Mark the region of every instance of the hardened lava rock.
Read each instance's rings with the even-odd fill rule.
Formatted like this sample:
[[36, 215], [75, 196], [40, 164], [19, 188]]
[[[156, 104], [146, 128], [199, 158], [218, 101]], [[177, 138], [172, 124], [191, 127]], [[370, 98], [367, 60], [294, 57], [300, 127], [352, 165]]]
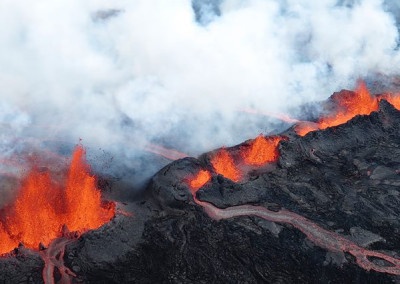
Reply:
[[29, 284], [43, 283], [42, 274], [44, 263], [39, 254], [20, 246], [6, 256], [0, 257], [0, 283], [8, 284], [19, 283], [31, 283]]

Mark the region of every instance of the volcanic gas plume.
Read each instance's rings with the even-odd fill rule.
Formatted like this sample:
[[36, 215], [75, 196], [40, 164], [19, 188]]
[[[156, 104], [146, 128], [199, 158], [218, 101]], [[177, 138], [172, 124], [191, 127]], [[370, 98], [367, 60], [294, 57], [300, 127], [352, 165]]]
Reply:
[[96, 186], [96, 178], [91, 175], [89, 166], [85, 160], [85, 152], [82, 146], [77, 146], [73, 153], [68, 171], [61, 177], [54, 177], [51, 172], [38, 168], [36, 164], [23, 180], [15, 201], [1, 211], [0, 228], [1, 243], [0, 248], [0, 254], [7, 253], [22, 243], [29, 248], [38, 249], [40, 243], [46, 246], [54, 239], [61, 236], [63, 225], [71, 231], [81, 233], [92, 229], [96, 229], [111, 219], [115, 214], [115, 203], [102, 201], [101, 193]]
[[[385, 84], [393, 87], [400, 63], [398, 44], [398, 3], [393, 0], [334, 1], [323, 0], [314, 5], [307, 0], [293, 1], [226, 0], [222, 1], [194, 0], [179, 0], [173, 3], [160, 0], [117, 1], [109, 2], [94, 0], [87, 3], [76, 0], [44, 1], [29, 7], [18, 1], [5, 0], [5, 8], [0, 10], [0, 24], [4, 29], [0, 36], [0, 86], [2, 90], [0, 108], [0, 160], [28, 145], [23, 142], [33, 137], [42, 141], [48, 138], [73, 143], [80, 137], [91, 150], [100, 148], [119, 158], [139, 176], [151, 176], [160, 167], [146, 171], [142, 165], [131, 160], [149, 159], [142, 149], [161, 152], [150, 145], [159, 144], [165, 148], [174, 148], [193, 156], [223, 145], [233, 145], [262, 133], [269, 133], [276, 129], [275, 125], [257, 117], [237, 112], [252, 109], [285, 119], [286, 113], [296, 118], [298, 105], [326, 99], [333, 91], [352, 87], [356, 78], [365, 77], [371, 86], [379, 74]], [[181, 157], [181, 153], [177, 153], [171, 157]]]

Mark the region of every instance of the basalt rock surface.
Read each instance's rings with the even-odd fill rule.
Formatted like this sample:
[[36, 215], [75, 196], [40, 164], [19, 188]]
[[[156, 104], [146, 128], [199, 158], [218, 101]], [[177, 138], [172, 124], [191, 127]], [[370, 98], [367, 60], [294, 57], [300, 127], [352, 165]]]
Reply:
[[38, 254], [21, 246], [10, 253], [9, 253], [7, 257], [0, 257], [0, 283], [8, 284], [19, 283], [42, 283], [42, 271], [45, 264]]
[[[351, 254], [329, 251], [315, 245], [301, 232], [291, 225], [271, 222], [254, 216], [245, 216], [217, 221], [210, 218], [194, 201], [186, 180], [202, 169], [212, 170], [210, 162], [211, 152], [204, 154], [197, 159], [189, 158], [175, 161], [163, 168], [152, 178], [145, 195], [128, 206], [133, 216], [119, 215], [100, 229], [85, 234], [67, 246], [64, 259], [67, 266], [76, 274], [75, 283], [400, 283], [400, 276], [365, 270], [358, 265]], [[221, 208], [245, 204], [260, 205], [274, 212], [284, 208], [308, 219], [326, 230], [338, 233], [364, 248], [400, 258], [400, 112], [385, 101], [380, 101], [380, 110], [367, 116], [357, 116], [346, 124], [311, 133], [299, 138], [291, 128], [282, 134], [289, 138], [279, 144], [280, 159], [275, 163], [249, 172], [241, 182], [237, 183], [213, 173], [211, 180], [197, 192], [197, 198]], [[26, 259], [24, 271], [34, 283], [40, 283], [40, 259]], [[0, 283], [11, 283], [15, 276], [2, 271], [10, 271], [11, 261], [17, 261], [15, 256], [7, 259], [0, 259]], [[384, 266], [388, 264], [378, 259], [368, 259], [374, 263]], [[241, 147], [239, 145], [228, 149], [233, 152]]]

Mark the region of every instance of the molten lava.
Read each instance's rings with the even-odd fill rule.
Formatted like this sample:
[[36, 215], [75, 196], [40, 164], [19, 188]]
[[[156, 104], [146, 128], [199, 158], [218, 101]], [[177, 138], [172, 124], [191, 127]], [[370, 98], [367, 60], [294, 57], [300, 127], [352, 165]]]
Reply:
[[400, 110], [400, 95], [398, 94], [384, 94], [378, 97], [379, 100], [384, 99], [388, 101], [391, 104], [397, 109]]
[[8, 252], [22, 242], [26, 247], [37, 249], [40, 243], [47, 245], [54, 239], [61, 236], [61, 229], [64, 224], [72, 231], [83, 232], [87, 230], [98, 228], [115, 216], [115, 203], [102, 202], [100, 192], [96, 187], [96, 179], [89, 174], [90, 168], [85, 159], [85, 152], [82, 146], [77, 146], [74, 152], [64, 186], [54, 180], [48, 171], [43, 172], [34, 167], [24, 181], [15, 202], [5, 210], [6, 216], [0, 220], [0, 254]]
[[209, 171], [205, 170], [200, 170], [197, 175], [190, 179], [189, 180], [189, 185], [192, 190], [192, 194], [193, 194], [200, 188], [204, 185], [211, 179], [211, 175]]
[[220, 174], [227, 178], [232, 180], [233, 181], [238, 182], [241, 178], [241, 174], [239, 170], [235, 164], [232, 157], [231, 156], [225, 148], [221, 148], [211, 160], [211, 163], [216, 173]]
[[85, 161], [85, 153], [83, 147], [77, 147], [73, 155], [72, 161], [68, 175], [66, 187], [66, 208], [67, 218], [65, 223], [70, 231], [76, 231], [92, 229], [96, 229], [115, 216], [115, 204], [111, 203], [105, 204], [108, 206], [103, 206], [101, 198], [101, 192], [96, 187], [96, 181], [94, 177], [88, 174], [90, 169], [88, 164]]
[[278, 136], [264, 137], [263, 135], [259, 135], [256, 139], [253, 140], [249, 148], [243, 149], [241, 153], [243, 159], [246, 164], [254, 166], [261, 166], [269, 162], [276, 162], [279, 156], [278, 147], [279, 142], [284, 138]]
[[357, 88], [354, 92], [345, 91], [337, 93], [332, 96], [333, 103], [335, 104], [335, 112], [321, 118], [316, 124], [309, 122], [303, 122], [298, 124], [295, 129], [298, 135], [303, 136], [307, 134], [308, 132], [335, 126], [346, 123], [348, 121], [358, 115], [369, 115], [372, 111], [377, 111], [379, 107], [377, 98], [371, 95], [363, 81], [359, 81]]
[[5, 221], [5, 226], [12, 239], [22, 242], [28, 247], [37, 249], [39, 242], [47, 244], [54, 238], [57, 237], [60, 229], [59, 219], [57, 210], [61, 208], [61, 199], [57, 198], [60, 194], [60, 188], [56, 185], [52, 183], [49, 172], [40, 172], [34, 169], [27, 177], [23, 184], [16, 201], [10, 209]]
[[0, 254], [2, 254], [10, 251], [18, 246], [18, 242], [15, 241], [11, 239], [9, 235], [5, 230], [2, 224], [0, 222], [0, 241], [1, 239], [0, 248]]
[[296, 133], [300, 136], [304, 136], [310, 132], [315, 131], [319, 129], [319, 127], [318, 123], [311, 122], [307, 121], [302, 121], [298, 123], [297, 123], [295, 127], [295, 129]]
[[370, 94], [367, 88], [365, 83], [363, 81], [359, 81], [357, 89], [353, 92], [344, 92], [335, 94], [332, 98], [335, 103], [338, 107], [338, 109], [336, 113], [326, 117], [322, 117], [319, 122], [319, 129], [325, 129], [329, 127], [336, 126], [345, 123], [354, 117], [358, 115], [369, 115], [372, 111], [377, 111], [379, 107], [377, 99]]

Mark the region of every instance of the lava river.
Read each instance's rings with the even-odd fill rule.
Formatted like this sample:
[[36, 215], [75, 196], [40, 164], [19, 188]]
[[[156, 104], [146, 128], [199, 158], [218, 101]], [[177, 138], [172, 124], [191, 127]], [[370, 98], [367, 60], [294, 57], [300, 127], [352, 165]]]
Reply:
[[[400, 259], [395, 258], [385, 254], [365, 249], [348, 239], [336, 233], [327, 230], [321, 227], [304, 217], [285, 209], [282, 209], [276, 212], [261, 206], [245, 205], [229, 207], [225, 209], [221, 209], [216, 207], [210, 203], [198, 200], [195, 192], [210, 180], [212, 174], [202, 169], [196, 176], [189, 180], [189, 184], [195, 203], [203, 207], [206, 213], [213, 219], [218, 220], [227, 219], [242, 216], [256, 216], [272, 222], [284, 223], [292, 225], [306, 235], [308, 239], [318, 246], [332, 252], [346, 252], [351, 254], [356, 258], [356, 262], [359, 266], [368, 271], [373, 270], [384, 273], [400, 275]], [[383, 260], [389, 266], [381, 266], [370, 261], [368, 257], [372, 257]]]

